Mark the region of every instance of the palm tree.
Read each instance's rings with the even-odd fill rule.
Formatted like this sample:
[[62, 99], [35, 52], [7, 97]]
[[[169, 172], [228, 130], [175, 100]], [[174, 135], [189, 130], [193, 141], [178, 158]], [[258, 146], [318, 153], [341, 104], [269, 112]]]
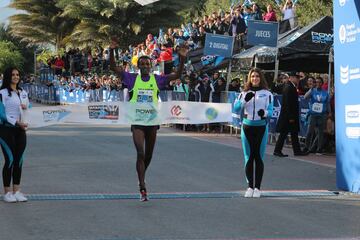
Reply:
[[186, 15], [195, 14], [201, 11], [203, 1], [195, 0], [182, 1], [170, 0], [163, 0], [146, 6], [142, 6], [134, 1], [130, 0], [84, 0], [80, 1], [72, 0], [59, 0], [57, 6], [64, 9], [62, 16], [72, 18], [79, 19], [79, 23], [75, 27], [72, 33], [65, 39], [66, 43], [77, 46], [81, 45], [96, 45], [100, 43], [107, 44], [111, 36], [117, 36], [121, 41], [123, 46], [143, 40], [148, 33], [157, 34], [160, 27], [179, 26], [182, 21], [188, 17]]
[[111, 36], [116, 36], [121, 39], [122, 45], [126, 45], [143, 40], [148, 33], [157, 34], [161, 26], [162, 28], [178, 26], [183, 22], [196, 15], [203, 10], [205, 0], [189, 0], [185, 1], [169, 0], [162, 0], [146, 6], [142, 6], [132, 0], [21, 0], [14, 0], [9, 6], [25, 12], [10, 17], [11, 33], [30, 44], [52, 43], [58, 49], [66, 46], [75, 47], [82, 47], [94, 45], [102, 45], [107, 44]]
[[115, 25], [119, 20], [115, 14], [117, 10], [109, 1], [97, 0], [85, 0], [81, 1], [71, 0], [59, 0], [57, 4], [58, 7], [63, 9], [61, 16], [72, 19], [77, 20], [77, 24], [74, 27], [72, 32], [65, 37], [64, 42], [67, 46], [78, 47], [82, 47], [94, 45], [98, 45], [104, 42], [108, 42], [109, 37], [111, 34], [111, 25]]
[[29, 45], [46, 44], [51, 43], [58, 49], [63, 46], [63, 39], [73, 30], [73, 26], [79, 21], [76, 19], [72, 19], [62, 16], [63, 10], [56, 6], [57, 0], [13, 0], [9, 7], [24, 11], [23, 13], [17, 14], [10, 17], [11, 34], [29, 43]]

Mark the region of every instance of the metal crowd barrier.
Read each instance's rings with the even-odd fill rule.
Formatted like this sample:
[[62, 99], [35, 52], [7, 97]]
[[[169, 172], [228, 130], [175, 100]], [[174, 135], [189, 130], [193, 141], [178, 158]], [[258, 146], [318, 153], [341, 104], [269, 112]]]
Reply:
[[[24, 90], [28, 92], [29, 97], [31, 100], [45, 104], [63, 104], [74, 103], [97, 102], [107, 102], [124, 101], [128, 100], [128, 95], [127, 91], [119, 91], [113, 90], [111, 91], [105, 88], [101, 88], [93, 90], [74, 89], [70, 89], [59, 86], [50, 86], [38, 84], [23, 84], [22, 87]], [[162, 102], [163, 101], [185, 101], [185, 93], [180, 92], [166, 91], [161, 91], [159, 95]]]
[[[224, 124], [230, 127], [230, 131], [231, 135], [234, 128], [236, 135], [241, 126], [241, 117], [239, 113], [234, 111], [233, 107], [235, 101], [239, 94], [238, 92], [227, 91], [229, 92], [221, 92], [221, 102], [226, 103], [232, 103], [232, 114], [233, 118], [232, 122]], [[308, 126], [307, 115], [309, 109], [309, 105], [308, 100], [304, 99], [304, 97], [300, 95], [299, 100], [300, 129], [299, 136], [305, 139]], [[281, 107], [282, 96], [274, 94], [274, 107], [273, 114], [271, 118], [269, 118], [269, 132], [270, 138], [275, 137], [276, 133], [276, 126], [278, 118], [280, 113]]]

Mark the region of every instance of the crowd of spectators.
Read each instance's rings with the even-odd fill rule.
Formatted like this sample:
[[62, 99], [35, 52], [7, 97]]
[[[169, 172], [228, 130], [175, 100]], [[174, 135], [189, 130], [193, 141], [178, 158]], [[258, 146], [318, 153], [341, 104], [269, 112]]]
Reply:
[[[316, 127], [311, 118], [314, 118], [312, 111], [307, 112], [304, 119], [307, 127], [307, 133], [304, 139], [306, 144], [305, 151], [319, 154], [326, 152], [335, 153], [335, 95], [334, 88], [329, 85], [329, 78], [328, 74], [307, 74], [303, 72], [298, 72], [299, 82], [297, 89], [298, 95], [308, 100], [311, 96], [312, 89], [317, 89], [317, 91], [323, 91], [327, 93], [329, 98], [327, 102], [327, 111], [320, 113], [314, 115], [322, 120], [316, 123]], [[289, 75], [286, 73], [281, 73], [271, 89], [274, 94], [282, 94], [283, 87], [289, 80]], [[309, 108], [311, 108], [311, 102], [309, 99]], [[316, 131], [313, 130], [317, 127]]]
[[[289, 20], [291, 27], [294, 27], [295, 7], [291, 0], [287, 0], [280, 10], [284, 16], [279, 17], [274, 9], [277, 5], [268, 4], [265, 9], [254, 3], [235, 6], [229, 11], [220, 10], [209, 15], [204, 16], [195, 20], [191, 23], [183, 24], [178, 28], [168, 28], [165, 32], [161, 28], [157, 37], [149, 33], [143, 43], [116, 50], [115, 55], [117, 63], [123, 65], [126, 71], [133, 72], [137, 71], [137, 61], [140, 56], [146, 55], [151, 57], [155, 71], [160, 74], [167, 74], [173, 71], [177, 64], [176, 53], [178, 47], [185, 43], [193, 50], [204, 47], [206, 33], [218, 34], [234, 36], [241, 47], [245, 44], [248, 20], [259, 20], [268, 21]], [[127, 87], [123, 85], [121, 79], [109, 72], [110, 58], [109, 49], [98, 47], [92, 49], [72, 49], [66, 52], [62, 56], [58, 55], [48, 60], [47, 65], [55, 75], [47, 86], [61, 86], [70, 92], [79, 90], [86, 91], [94, 91], [104, 89], [114, 92], [124, 91]], [[206, 102], [221, 102], [221, 93], [226, 91], [227, 82], [219, 72], [206, 73], [193, 70], [191, 64], [186, 64], [184, 78], [170, 82], [168, 89], [176, 93], [183, 93], [183, 100]], [[304, 95], [315, 84], [316, 78], [299, 72], [300, 82], [298, 88], [299, 95]], [[284, 72], [273, 85], [272, 92], [281, 94], [282, 85], [288, 78]], [[241, 80], [237, 78], [230, 81], [227, 91], [241, 92]], [[322, 88], [328, 89], [328, 76], [324, 74], [321, 78], [324, 82]], [[215, 126], [203, 125], [202, 131], [212, 131]], [[334, 102], [333, 91], [331, 91], [331, 106], [334, 111]], [[332, 116], [327, 126], [333, 126], [334, 117]]]
[[[154, 66], [158, 72], [166, 74], [170, 73], [177, 64], [176, 54], [174, 54], [179, 46], [186, 43], [191, 49], [204, 48], [206, 33], [220, 34], [233, 36], [238, 39], [237, 43], [243, 46], [247, 29], [248, 20], [276, 21], [281, 18], [277, 16], [273, 8], [279, 6], [268, 4], [264, 12], [265, 7], [249, 1], [245, 1], [245, 3], [234, 6], [228, 11], [220, 10], [196, 19], [192, 23], [183, 24], [178, 28], [169, 28], [164, 31], [161, 28], [157, 37], [152, 34], [148, 34], [145, 40], [141, 43], [135, 45], [131, 45], [126, 48], [117, 50], [115, 54], [117, 62], [123, 65], [126, 70], [132, 72], [137, 71], [136, 67], [137, 59], [143, 55], [147, 55], [151, 57]], [[74, 76], [85, 75], [85, 79], [89, 79], [89, 76], [96, 81], [98, 85], [102, 85], [101, 78], [97, 75], [109, 74], [109, 68], [110, 58], [109, 49], [100, 47], [95, 48], [75, 49], [70, 49], [63, 54], [55, 56], [48, 60], [46, 65], [51, 68], [58, 79], [62, 78], [66, 78], [71, 81], [78, 78]], [[282, 9], [283, 19], [290, 19], [295, 17], [294, 7], [291, 0], [287, 0]], [[202, 72], [193, 72], [190, 63], [186, 67], [187, 75], [183, 79], [190, 78], [190, 74], [194, 73], [199, 76], [201, 81]], [[72, 84], [80, 84], [78, 80]], [[232, 88], [237, 85], [230, 84]]]

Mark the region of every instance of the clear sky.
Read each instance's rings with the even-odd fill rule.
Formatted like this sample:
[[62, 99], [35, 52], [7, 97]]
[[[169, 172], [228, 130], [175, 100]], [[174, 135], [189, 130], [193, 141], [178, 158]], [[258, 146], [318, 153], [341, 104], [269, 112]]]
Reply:
[[11, 0], [0, 0], [0, 7], [7, 7], [5, 6], [9, 5], [10, 1]]
[[11, 0], [0, 0], [0, 23], [5, 23], [9, 16], [10, 16], [16, 13], [17, 11], [15, 9], [5, 8], [9, 5], [10, 1]]

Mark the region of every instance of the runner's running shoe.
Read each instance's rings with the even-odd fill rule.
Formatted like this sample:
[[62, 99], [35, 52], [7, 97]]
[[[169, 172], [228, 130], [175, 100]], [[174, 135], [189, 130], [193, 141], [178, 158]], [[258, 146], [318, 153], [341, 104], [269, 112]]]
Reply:
[[150, 200], [148, 198], [146, 189], [142, 189], [141, 191], [140, 189], [140, 201], [143, 202]]

